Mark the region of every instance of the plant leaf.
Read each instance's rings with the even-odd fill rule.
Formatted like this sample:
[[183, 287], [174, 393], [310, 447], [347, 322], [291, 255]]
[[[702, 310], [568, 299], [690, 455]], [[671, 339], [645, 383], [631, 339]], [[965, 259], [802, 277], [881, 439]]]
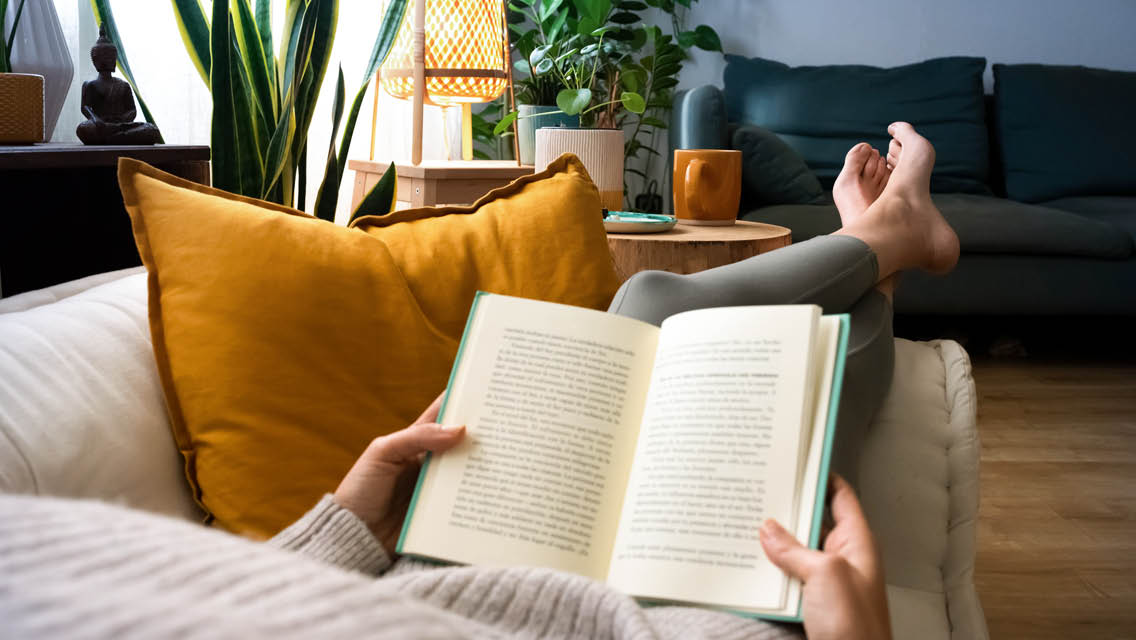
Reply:
[[261, 35], [248, 0], [231, 0], [237, 11], [230, 11], [233, 20], [234, 32], [246, 73], [249, 79], [255, 101], [261, 120], [264, 124], [264, 145], [268, 144], [268, 123], [274, 123], [278, 118], [274, 86], [275, 79], [269, 74], [269, 70], [265, 64], [265, 53], [262, 47]]
[[382, 215], [394, 211], [397, 199], [397, 177], [395, 164], [392, 162], [378, 182], [364, 197], [350, 217], [351, 222], [362, 216], [371, 215]]
[[210, 46], [210, 27], [199, 0], [171, 0], [175, 16], [187, 53], [206, 86], [210, 84], [209, 75], [211, 67]]
[[316, 197], [315, 208], [316, 217], [333, 223], [337, 205], [339, 183], [337, 171], [336, 142], [344, 108], [345, 96], [344, 76], [340, 64], [338, 72], [333, 113], [332, 128], [325, 166], [325, 173]]
[[668, 127], [667, 123], [657, 118], [648, 116], [642, 119], [642, 125], [649, 126], [661, 129], [665, 129]]
[[[264, 54], [266, 69], [276, 88], [276, 78], [275, 57], [272, 31], [271, 0], [257, 0], [255, 20], [261, 39], [261, 47]], [[279, 104], [280, 97], [276, 92], [275, 97]]]
[[212, 187], [236, 193], [240, 188], [238, 151], [236, 137], [237, 124], [235, 118], [230, 58], [230, 20], [227, 3], [220, 0], [214, 4], [211, 32], [211, 56], [210, 87], [212, 95], [211, 143]]
[[586, 108], [591, 101], [592, 93], [590, 89], [585, 88], [583, 89], [564, 89], [559, 92], [556, 99], [557, 105], [566, 115], [578, 115]]
[[504, 116], [497, 124], [494, 128], [493, 133], [495, 135], [500, 135], [510, 128], [518, 116], [518, 111], [512, 111]]
[[621, 95], [621, 102], [623, 106], [627, 111], [638, 114], [642, 114], [646, 108], [645, 100], [640, 94], [632, 92], [623, 92]]
[[712, 28], [706, 25], [699, 25], [695, 30], [695, 45], [700, 48], [707, 51], [722, 51], [722, 45], [719, 37], [716, 31]]

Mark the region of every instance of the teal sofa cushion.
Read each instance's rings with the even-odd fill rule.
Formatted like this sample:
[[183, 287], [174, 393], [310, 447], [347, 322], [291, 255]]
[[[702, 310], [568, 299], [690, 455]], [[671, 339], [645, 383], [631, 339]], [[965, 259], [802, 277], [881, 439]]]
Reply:
[[1136, 195], [1136, 72], [1123, 72], [1083, 67], [1030, 64], [1012, 65], [994, 64], [993, 69], [995, 84], [995, 124], [1008, 198], [1027, 202], [1036, 202], [1077, 195]]
[[[1120, 227], [1079, 215], [1041, 206], [981, 195], [979, 194], [933, 194], [932, 199], [958, 235], [963, 254], [994, 254], [1084, 257], [1099, 259], [1123, 260], [1132, 257], [1134, 249], [1133, 238]], [[791, 229], [794, 242], [806, 240], [817, 235], [830, 233], [840, 228], [840, 219], [835, 206], [815, 205], [781, 205], [756, 209], [742, 216], [743, 220], [786, 226]]]
[[735, 130], [732, 136], [732, 147], [742, 152], [742, 184], [745, 202], [751, 206], [782, 204], [805, 204], [815, 202], [823, 198], [824, 192], [819, 181], [807, 165], [803, 157], [773, 132], [753, 125], [743, 125]]
[[830, 187], [842, 165], [845, 154], [856, 142], [867, 141], [885, 154], [889, 138], [885, 127], [895, 121], [908, 120], [936, 146], [937, 160], [931, 186], [933, 192], [988, 193], [988, 147], [983, 98], [984, 58], [964, 57], [939, 58], [905, 66], [886, 68], [857, 65], [808, 66], [794, 67], [766, 59], [728, 56], [724, 75], [727, 115], [731, 122], [756, 125], [773, 131], [801, 154], [826, 187]]

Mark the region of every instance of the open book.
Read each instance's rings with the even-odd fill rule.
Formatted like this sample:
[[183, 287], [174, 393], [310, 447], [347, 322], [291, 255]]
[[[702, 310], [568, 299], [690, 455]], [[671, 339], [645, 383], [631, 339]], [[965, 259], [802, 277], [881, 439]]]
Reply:
[[765, 618], [800, 620], [801, 584], [780, 572], [764, 555], [757, 536], [762, 520], [772, 516], [809, 547], [817, 548], [848, 330], [848, 316], [823, 316], [813, 305], [714, 308], [677, 314], [658, 327], [618, 315], [545, 302], [481, 293], [475, 299], [451, 375], [439, 422], [467, 426], [467, 437], [457, 448], [425, 461], [398, 544], [398, 552], [429, 559], [475, 565], [548, 567], [594, 578], [641, 600], [713, 607]]

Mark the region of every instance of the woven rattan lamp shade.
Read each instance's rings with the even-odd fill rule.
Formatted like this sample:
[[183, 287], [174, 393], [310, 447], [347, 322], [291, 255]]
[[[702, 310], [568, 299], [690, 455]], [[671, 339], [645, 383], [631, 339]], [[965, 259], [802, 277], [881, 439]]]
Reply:
[[[428, 103], [444, 106], [491, 101], [499, 96], [507, 87], [507, 64], [508, 54], [504, 23], [503, 0], [425, 0], [424, 60], [425, 72], [425, 98]], [[411, 11], [407, 11], [394, 45], [382, 67], [382, 87], [392, 96], [403, 99], [412, 99], [414, 88], [414, 32]]]

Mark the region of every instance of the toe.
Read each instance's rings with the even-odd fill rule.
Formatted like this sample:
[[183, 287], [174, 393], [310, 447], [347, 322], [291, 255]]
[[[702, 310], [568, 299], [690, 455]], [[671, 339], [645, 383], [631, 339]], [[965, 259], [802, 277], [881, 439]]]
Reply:
[[870, 157], [869, 150], [871, 146], [864, 142], [856, 144], [850, 149], [846, 155], [844, 167], [844, 171], [850, 171], [854, 175], [860, 174], [863, 170]]
[[895, 122], [888, 126], [887, 130], [890, 135], [902, 143], [914, 136], [918, 135], [912, 125], [906, 122], [899, 121], [901, 122]]
[[870, 182], [875, 178], [878, 170], [878, 153], [873, 152], [873, 153], [869, 155], [862, 170], [862, 174], [865, 179]]
[[888, 166], [888, 161], [883, 156], [879, 156], [877, 162], [876, 178], [881, 188], [883, 186], [890, 174], [890, 170]]
[[891, 167], [895, 167], [899, 161], [902, 149], [901, 143], [897, 140], [893, 138], [889, 144], [887, 160]]

